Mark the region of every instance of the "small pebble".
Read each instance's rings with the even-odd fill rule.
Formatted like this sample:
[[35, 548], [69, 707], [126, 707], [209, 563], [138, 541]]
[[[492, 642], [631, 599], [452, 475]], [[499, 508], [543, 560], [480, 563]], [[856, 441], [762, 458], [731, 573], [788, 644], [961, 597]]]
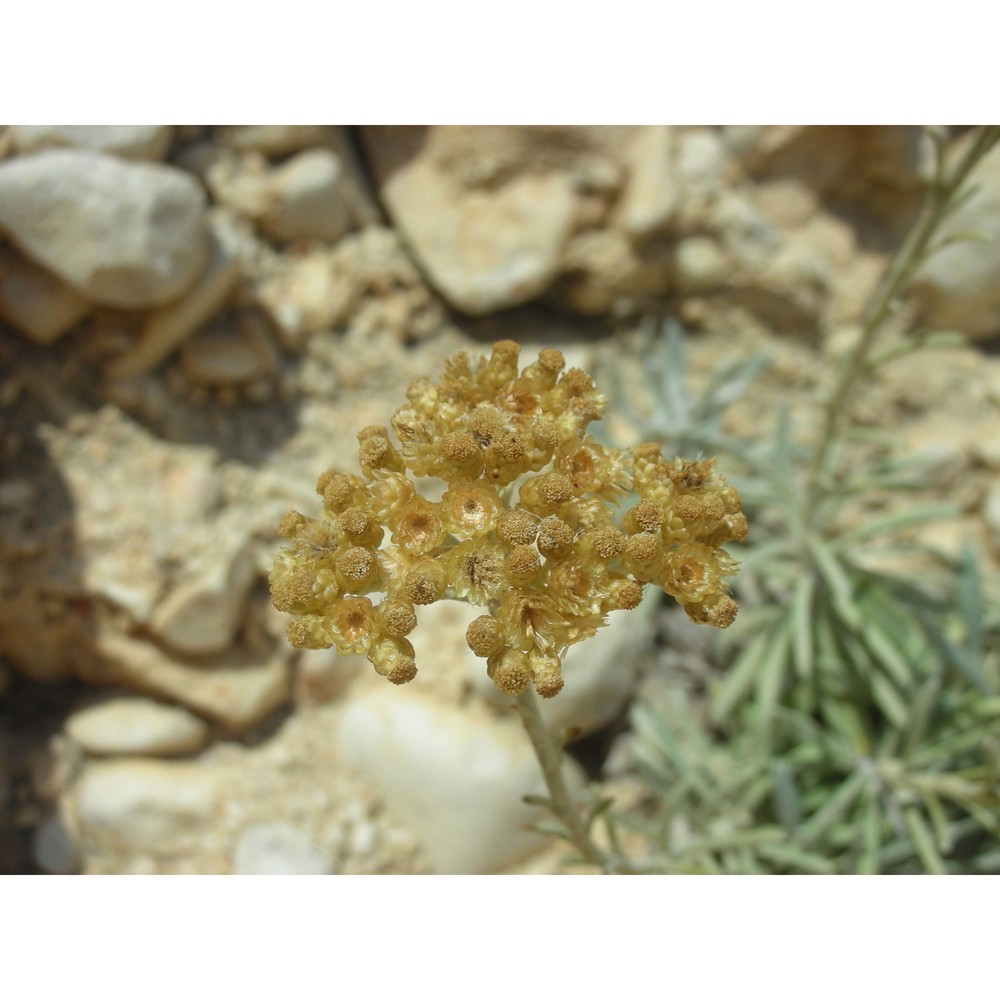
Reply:
[[79, 858], [77, 844], [62, 820], [57, 817], [51, 817], [36, 828], [33, 838], [32, 851], [35, 861], [39, 868], [50, 874], [61, 875], [75, 874], [79, 869]]
[[281, 822], [267, 822], [256, 824], [244, 830], [238, 839], [233, 852], [233, 875], [317, 875], [330, 874], [332, 867], [329, 858], [315, 846], [305, 832], [287, 823]]

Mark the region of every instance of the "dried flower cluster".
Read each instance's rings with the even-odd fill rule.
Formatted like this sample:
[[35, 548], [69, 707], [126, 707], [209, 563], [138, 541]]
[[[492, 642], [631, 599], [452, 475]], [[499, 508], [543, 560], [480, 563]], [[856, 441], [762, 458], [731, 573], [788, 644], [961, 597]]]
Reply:
[[[378, 672], [397, 685], [415, 677], [414, 649], [406, 638], [417, 624], [416, 606], [457, 598], [488, 609], [467, 630], [467, 641], [501, 691], [516, 696], [532, 683], [543, 697], [555, 696], [562, 687], [561, 658], [568, 647], [595, 634], [612, 610], [636, 608], [646, 583], [655, 583], [681, 603], [693, 620], [726, 628], [738, 611], [723, 582], [737, 567], [720, 546], [746, 537], [747, 525], [736, 490], [726, 485], [710, 461], [665, 460], [653, 443], [626, 451], [603, 447], [587, 434], [587, 424], [600, 417], [607, 402], [584, 371], [567, 369], [558, 350], [543, 349], [535, 362], [519, 372], [517, 343], [501, 340], [487, 359], [458, 354], [447, 363], [440, 383], [416, 380], [392, 420], [397, 446], [384, 426], [370, 426], [358, 434], [360, 475], [329, 470], [317, 482], [324, 509], [315, 520], [291, 511], [278, 528], [291, 545], [278, 552], [270, 579], [274, 606], [293, 615], [286, 631], [293, 646], [365, 653]], [[447, 484], [439, 502], [418, 493], [414, 477], [435, 477]], [[637, 496], [622, 515], [616, 508], [631, 492]]]

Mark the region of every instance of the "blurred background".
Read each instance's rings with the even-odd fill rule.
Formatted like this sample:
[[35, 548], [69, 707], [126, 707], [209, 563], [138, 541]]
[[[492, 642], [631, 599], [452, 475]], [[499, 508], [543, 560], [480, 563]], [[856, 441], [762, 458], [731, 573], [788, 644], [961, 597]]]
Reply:
[[360, 657], [289, 649], [265, 580], [285, 511], [316, 512], [315, 478], [327, 467], [354, 468], [358, 428], [388, 421], [414, 377], [438, 375], [445, 357], [508, 337], [522, 344], [524, 362], [548, 345], [593, 374], [611, 402], [597, 433], [618, 446], [654, 439], [674, 454], [717, 456], [720, 471], [741, 489], [751, 526], [734, 589], [743, 611], [726, 634], [694, 626], [661, 594], [571, 652], [563, 693], [546, 706], [553, 729], [571, 728], [574, 781], [613, 802], [594, 834], [666, 872], [1000, 872], [1000, 476], [1000, 147], [977, 164], [977, 188], [938, 231], [950, 244], [915, 267], [825, 438], [832, 388], [873, 323], [865, 308], [940, 174], [976, 141], [972, 129], [903, 127], [473, 126], [278, 126], [0, 126], [0, 871], [10, 873], [453, 873], [586, 871], [533, 823], [542, 817], [521, 798], [542, 788], [526, 737], [463, 640], [471, 609], [452, 603], [425, 608], [413, 638], [420, 674], [395, 690]]

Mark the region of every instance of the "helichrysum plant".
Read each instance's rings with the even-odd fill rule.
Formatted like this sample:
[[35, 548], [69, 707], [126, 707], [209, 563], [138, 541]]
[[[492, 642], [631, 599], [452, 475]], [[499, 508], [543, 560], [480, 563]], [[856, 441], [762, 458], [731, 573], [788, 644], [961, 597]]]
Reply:
[[[575, 845], [583, 858], [609, 871], [630, 869], [618, 852], [605, 853], [589, 836], [598, 808], [584, 821], [562, 778], [561, 751], [543, 726], [535, 694], [552, 698], [563, 688], [562, 659], [567, 648], [594, 635], [612, 611], [637, 608], [650, 582], [677, 600], [693, 621], [725, 629], [738, 611], [726, 585], [737, 564], [721, 546], [747, 537], [747, 523], [737, 491], [726, 483], [710, 459], [665, 458], [654, 443], [623, 450], [599, 444], [587, 430], [602, 415], [607, 401], [584, 371], [566, 367], [561, 352], [548, 348], [521, 370], [517, 343], [501, 340], [486, 359], [460, 353], [446, 363], [440, 382], [421, 379], [411, 384], [389, 427], [369, 426], [359, 433], [359, 472], [328, 470], [317, 481], [323, 508], [315, 518], [291, 511], [278, 528], [290, 544], [277, 554], [270, 578], [274, 607], [291, 615], [286, 632], [293, 646], [365, 653], [377, 672], [396, 685], [411, 681], [418, 671], [409, 635], [417, 625], [419, 608], [450, 598], [483, 607], [465, 637], [500, 692], [513, 696], [552, 796], [541, 801], [560, 821], [559, 833]], [[436, 494], [419, 487], [429, 479], [440, 480]]]
[[[924, 484], [900, 461], [888, 435], [859, 434], [851, 425], [851, 403], [877, 370], [899, 355], [954, 340], [946, 331], [897, 332], [895, 344], [887, 321], [898, 308], [912, 276], [926, 259], [950, 241], [940, 228], [970, 193], [967, 181], [979, 160], [1000, 140], [1000, 129], [988, 126], [970, 134], [963, 155], [949, 165], [943, 137], [936, 136], [937, 165], [923, 209], [865, 311], [860, 335], [828, 385], [817, 431], [810, 440], [783, 417], [772, 440], [761, 438], [745, 453], [747, 480], [739, 485], [754, 519], [756, 548], [747, 552], [741, 577], [748, 612], [731, 634], [741, 647], [711, 697], [712, 728], [694, 729], [667, 704], [638, 706], [632, 714], [638, 760], [658, 804], [657, 850], [664, 870], [894, 872], [1000, 871], [1000, 666], [997, 613], [972, 552], [920, 576], [871, 567], [872, 551], [915, 550], [903, 531], [942, 512], [940, 507], [897, 506], [903, 490], [915, 492]], [[704, 427], [660, 421], [673, 434], [704, 441]], [[677, 840], [667, 820], [681, 813], [696, 834]], [[870, 513], [888, 498], [898, 507], [884, 516]]]
[[[721, 546], [746, 538], [747, 526], [736, 490], [727, 485], [710, 460], [665, 459], [653, 443], [625, 450], [601, 446], [586, 431], [607, 404], [590, 377], [579, 369], [565, 369], [562, 353], [548, 348], [521, 371], [518, 344], [501, 340], [487, 360], [460, 353], [446, 364], [441, 381], [416, 380], [391, 421], [396, 443], [385, 426], [370, 426], [359, 432], [359, 474], [329, 469], [317, 481], [324, 508], [315, 519], [293, 511], [282, 520], [279, 533], [291, 543], [277, 555], [270, 581], [275, 607], [292, 615], [286, 632], [292, 645], [366, 654], [377, 672], [399, 685], [417, 674], [413, 647], [406, 637], [417, 626], [417, 609], [443, 599], [463, 600], [487, 610], [468, 627], [467, 641], [500, 691], [518, 696], [531, 684], [542, 697], [555, 696], [563, 686], [561, 660], [567, 648], [595, 634], [613, 610], [637, 608], [647, 583], [654, 583], [678, 601], [694, 621], [725, 628], [738, 610], [725, 585], [737, 565]], [[444, 492], [435, 502], [417, 490], [426, 476], [443, 480]]]

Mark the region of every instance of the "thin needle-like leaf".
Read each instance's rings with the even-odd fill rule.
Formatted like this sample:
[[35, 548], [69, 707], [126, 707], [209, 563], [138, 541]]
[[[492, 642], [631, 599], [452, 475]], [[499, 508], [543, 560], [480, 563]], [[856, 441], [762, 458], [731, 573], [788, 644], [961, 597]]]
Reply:
[[933, 842], [932, 837], [924, 819], [919, 810], [914, 804], [903, 809], [903, 815], [907, 830], [916, 853], [928, 874], [942, 875], [946, 873], [944, 864]]

